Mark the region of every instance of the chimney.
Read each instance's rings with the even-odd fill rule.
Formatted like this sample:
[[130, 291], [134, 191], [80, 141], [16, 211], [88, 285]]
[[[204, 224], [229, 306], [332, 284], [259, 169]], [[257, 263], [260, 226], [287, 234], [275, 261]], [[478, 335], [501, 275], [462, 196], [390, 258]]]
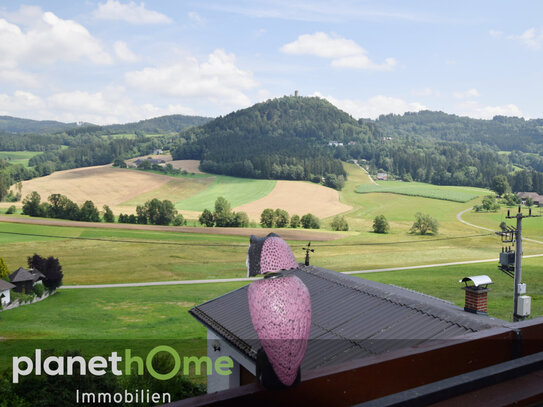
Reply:
[[[458, 281], [466, 283], [464, 287], [461, 288], [465, 290], [465, 302], [464, 311], [482, 315], [487, 315], [487, 295], [490, 290], [487, 285], [494, 284], [487, 275], [481, 275], [479, 276], [466, 277]], [[469, 281], [474, 284], [469, 285]]]

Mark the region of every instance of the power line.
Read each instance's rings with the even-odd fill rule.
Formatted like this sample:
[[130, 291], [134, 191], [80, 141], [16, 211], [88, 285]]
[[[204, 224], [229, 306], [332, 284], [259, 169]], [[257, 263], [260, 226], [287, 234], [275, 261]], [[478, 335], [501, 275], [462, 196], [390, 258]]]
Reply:
[[[17, 232], [0, 231], [0, 234], [18, 235], [25, 236], [42, 237], [60, 239], [84, 240], [117, 243], [126, 243], [180, 246], [203, 247], [240, 247], [247, 248], [248, 244], [207, 243], [186, 243], [180, 242], [158, 241], [133, 240], [100, 238], [65, 236], [27, 233]], [[454, 240], [490, 236], [494, 236], [493, 232], [486, 234], [481, 234], [466, 236], [447, 237], [424, 240], [425, 241], [415, 241], [411, 240], [407, 241], [385, 242], [363, 242], [355, 243], [333, 244], [317, 244], [316, 247], [343, 247], [366, 246], [380, 246], [404, 244]], [[306, 246], [305, 244], [295, 245], [289, 245], [297, 248]]]

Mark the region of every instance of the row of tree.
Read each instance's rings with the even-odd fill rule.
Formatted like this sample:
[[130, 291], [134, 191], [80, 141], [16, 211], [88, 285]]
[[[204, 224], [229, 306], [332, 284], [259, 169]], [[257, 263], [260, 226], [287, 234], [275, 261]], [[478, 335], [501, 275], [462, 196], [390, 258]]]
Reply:
[[260, 220], [261, 226], [267, 228], [284, 228], [286, 227], [297, 228], [301, 226], [307, 229], [320, 229], [320, 219], [310, 213], [302, 216], [296, 215], [289, 216], [288, 212], [279, 208], [275, 210], [268, 208], [261, 213]]
[[[25, 197], [23, 201], [23, 209], [22, 213], [29, 216], [38, 217], [53, 218], [91, 222], [100, 222], [101, 218], [100, 213], [92, 201], [87, 200], [80, 206], [65, 196], [60, 194], [51, 194], [48, 198], [48, 202], [41, 202], [41, 197], [35, 190]], [[114, 217], [110, 208], [106, 204], [104, 207], [104, 221], [109, 222], [114, 222]]]
[[175, 208], [174, 204], [169, 200], [160, 200], [155, 198], [148, 201], [143, 205], [138, 205], [136, 208], [136, 215], [132, 214], [120, 214], [118, 220], [119, 223], [148, 224], [155, 225], [168, 225], [181, 226], [186, 224], [186, 220], [184, 218]]
[[209, 227], [249, 227], [249, 220], [248, 215], [244, 212], [236, 212], [232, 211], [231, 204], [223, 197], [218, 197], [215, 202], [213, 213], [206, 208], [199, 217], [199, 223], [204, 226]]

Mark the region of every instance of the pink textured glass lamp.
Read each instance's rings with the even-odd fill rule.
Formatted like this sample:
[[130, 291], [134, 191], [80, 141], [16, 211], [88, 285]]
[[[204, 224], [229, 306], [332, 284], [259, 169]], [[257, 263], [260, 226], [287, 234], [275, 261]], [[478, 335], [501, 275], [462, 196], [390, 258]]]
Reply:
[[[247, 263], [249, 275], [265, 274], [264, 279], [255, 282], [250, 285], [248, 291], [248, 301], [252, 322], [265, 354], [264, 358], [270, 363], [274, 373], [283, 386], [291, 386], [299, 380], [299, 369], [306, 352], [311, 324], [311, 305], [309, 292], [302, 280], [294, 275], [284, 275], [279, 271], [283, 270], [296, 269], [298, 265], [287, 243], [278, 236], [273, 233], [264, 238], [251, 237]], [[257, 375], [262, 384], [273, 387], [273, 379], [265, 378], [266, 370], [262, 368], [257, 359]]]

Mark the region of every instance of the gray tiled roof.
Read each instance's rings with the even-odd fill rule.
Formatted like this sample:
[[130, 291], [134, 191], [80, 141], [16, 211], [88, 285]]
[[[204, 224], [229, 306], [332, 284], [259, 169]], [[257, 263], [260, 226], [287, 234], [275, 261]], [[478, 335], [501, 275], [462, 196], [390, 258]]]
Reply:
[[10, 290], [14, 288], [16, 286], [2, 279], [0, 279], [0, 291]]
[[[451, 338], [464, 334], [504, 325], [506, 321], [469, 313], [451, 303], [436, 298], [399, 287], [374, 282], [313, 266], [301, 267], [286, 273], [298, 276], [306, 285], [311, 295], [312, 320], [309, 344], [302, 366], [303, 370], [330, 365], [353, 359], [419, 344], [433, 340]], [[247, 295], [247, 285], [241, 288], [193, 308], [189, 312], [202, 323], [219, 334], [253, 360], [260, 345], [250, 317]]]
[[27, 270], [21, 267], [9, 275], [9, 278], [12, 283], [28, 281], [35, 281], [35, 277]]

